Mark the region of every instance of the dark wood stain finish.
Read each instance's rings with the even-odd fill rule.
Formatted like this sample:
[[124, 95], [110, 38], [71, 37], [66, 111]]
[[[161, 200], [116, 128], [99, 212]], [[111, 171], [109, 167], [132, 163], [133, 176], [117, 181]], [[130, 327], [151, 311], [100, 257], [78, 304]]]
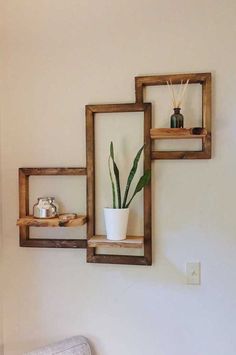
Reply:
[[53, 168], [49, 167], [47, 168], [20, 168], [24, 175], [29, 176], [38, 176], [36, 175], [43, 176], [69, 176], [78, 176], [82, 175], [86, 176], [87, 172], [87, 169], [85, 168], [67, 167], [69, 168]]
[[[29, 213], [29, 176], [25, 174], [23, 170], [19, 168], [19, 217], [26, 217]], [[19, 227], [20, 233], [20, 246], [24, 246], [24, 245], [29, 239], [29, 227], [25, 226], [21, 226], [23, 227]]]
[[180, 84], [181, 80], [186, 81], [189, 79], [189, 84], [194, 84], [199, 83], [202, 87], [202, 127], [207, 129], [207, 136], [202, 138], [202, 147], [201, 151], [152, 151], [152, 159], [211, 159], [211, 73], [198, 73], [196, 74], [190, 73], [188, 74], [157, 75], [153, 76], [141, 76], [135, 77], [135, 84], [136, 102], [141, 104], [144, 100], [144, 90], [146, 86], [166, 85], [168, 81], [172, 80], [172, 84]]
[[[151, 122], [151, 103], [137, 103], [135, 104], [116, 104], [94, 105], [86, 105], [86, 143], [87, 165], [87, 216], [88, 220], [87, 227], [88, 233], [87, 237], [89, 241], [95, 234], [95, 159], [94, 122], [96, 113], [133, 112], [144, 112], [144, 141], [145, 145], [144, 152], [144, 170], [151, 170], [151, 140], [150, 136]], [[144, 256], [116, 255], [106, 255], [96, 254], [96, 248], [87, 246], [87, 262], [92, 263], [126, 264], [139, 265], [152, 265], [152, 249], [151, 240], [152, 236], [151, 225], [151, 181], [150, 184], [144, 188], [144, 200], [143, 204], [144, 212]]]
[[[144, 188], [143, 210], [144, 210], [144, 238], [143, 242], [144, 256], [97, 254], [95, 244], [91, 242], [92, 248], [87, 241], [96, 236], [95, 225], [95, 117], [97, 113], [134, 112], [144, 112], [144, 170], [151, 170], [151, 161], [157, 159], [211, 159], [211, 73], [200, 73], [196, 74], [182, 74], [150, 76], [140, 76], [135, 78], [136, 103], [116, 104], [90, 105], [86, 105], [86, 152], [87, 168], [69, 167], [19, 168], [19, 217], [22, 218], [29, 216], [29, 177], [33, 175], [36, 176], [59, 176], [63, 175], [68, 176], [87, 176], [87, 215], [81, 223], [85, 223], [87, 218], [87, 239], [61, 239], [30, 238], [30, 227], [25, 223], [19, 223], [20, 237], [20, 246], [24, 247], [53, 248], [87, 248], [87, 262], [92, 263], [124, 264], [137, 265], [152, 265], [152, 218], [151, 183]], [[152, 151], [152, 140], [157, 139], [163, 139], [158, 130], [152, 129], [151, 124], [152, 107], [150, 103], [143, 103], [144, 99], [144, 91], [146, 86], [166, 85], [166, 82], [171, 80], [173, 84], [180, 84], [181, 80], [185, 81], [189, 79], [189, 84], [194, 84], [199, 83], [202, 87], [202, 126], [206, 132], [202, 137], [202, 151]]]
[[[79, 175], [79, 176], [88, 174], [86, 168], [19, 168], [19, 215], [20, 219], [29, 215], [29, 177], [32, 175], [36, 175], [47, 176], [51, 175], [55, 176], [64, 175]], [[87, 248], [87, 239], [56, 239], [34, 238], [30, 238], [30, 226], [19, 226], [20, 236], [20, 246], [23, 247], [55, 248]]]

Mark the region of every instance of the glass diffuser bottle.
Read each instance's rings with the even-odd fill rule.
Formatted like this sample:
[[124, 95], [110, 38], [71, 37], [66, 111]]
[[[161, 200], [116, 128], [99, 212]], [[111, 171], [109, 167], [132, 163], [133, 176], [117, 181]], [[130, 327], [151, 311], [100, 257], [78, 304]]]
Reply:
[[172, 84], [172, 81], [167, 81], [167, 84], [171, 98], [173, 106], [172, 105], [174, 112], [171, 116], [170, 121], [170, 127], [173, 128], [184, 128], [184, 117], [180, 112], [184, 97], [189, 83], [189, 79], [187, 80], [186, 81], [184, 85], [183, 80], [181, 80], [180, 87], [177, 94], [175, 91]]
[[180, 112], [181, 109], [178, 107], [176, 108], [174, 108], [174, 114], [171, 115], [170, 123], [170, 127], [173, 128], [183, 128], [184, 126], [184, 117]]

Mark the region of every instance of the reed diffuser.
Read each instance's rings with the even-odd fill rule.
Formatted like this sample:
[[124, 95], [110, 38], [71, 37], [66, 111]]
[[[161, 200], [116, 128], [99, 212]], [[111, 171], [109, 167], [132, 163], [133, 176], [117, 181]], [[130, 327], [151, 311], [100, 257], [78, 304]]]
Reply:
[[185, 96], [189, 81], [189, 78], [184, 85], [183, 80], [181, 80], [181, 83], [178, 91], [176, 95], [172, 83], [172, 81], [167, 81], [167, 85], [169, 90], [172, 102], [174, 112], [175, 113], [171, 115], [170, 123], [170, 127], [173, 128], [183, 128], [184, 126], [184, 117], [180, 112], [182, 103]]

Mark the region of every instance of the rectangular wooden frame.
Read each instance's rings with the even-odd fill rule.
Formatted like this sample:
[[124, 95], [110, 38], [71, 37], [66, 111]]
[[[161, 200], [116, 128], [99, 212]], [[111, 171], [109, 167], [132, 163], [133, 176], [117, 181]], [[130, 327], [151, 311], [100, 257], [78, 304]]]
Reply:
[[[88, 219], [87, 230], [87, 238], [89, 239], [95, 235], [95, 126], [94, 121], [96, 113], [140, 112], [144, 112], [144, 170], [151, 170], [151, 141], [150, 137], [151, 121], [151, 103], [137, 103], [135, 104], [116, 104], [94, 105], [86, 105], [86, 144], [87, 166], [87, 215]], [[106, 255], [96, 254], [96, 248], [90, 247], [87, 248], [87, 262], [92, 263], [128, 264], [143, 265], [151, 265], [152, 261], [152, 247], [151, 216], [151, 183], [144, 188], [144, 256], [114, 255]]]
[[[87, 168], [19, 168], [19, 214], [20, 218], [28, 216], [29, 212], [29, 177], [33, 175], [42, 176], [50, 176], [48, 175], [57, 176], [63, 175], [80, 176], [87, 176]], [[19, 226], [20, 234], [20, 247], [30, 247], [53, 248], [87, 248], [87, 239], [58, 239], [36, 238], [30, 238], [30, 233], [29, 226]]]
[[171, 80], [173, 84], [180, 84], [181, 80], [185, 81], [189, 79], [189, 84], [198, 83], [202, 85], [202, 127], [207, 129], [207, 136], [202, 139], [202, 151], [152, 151], [152, 159], [211, 159], [211, 73], [201, 73], [195, 74], [191, 73], [189, 74], [158, 75], [154, 76], [143, 76], [135, 77], [135, 81], [136, 103], [142, 103], [144, 99], [144, 87], [149, 86], [166, 85], [167, 81]]

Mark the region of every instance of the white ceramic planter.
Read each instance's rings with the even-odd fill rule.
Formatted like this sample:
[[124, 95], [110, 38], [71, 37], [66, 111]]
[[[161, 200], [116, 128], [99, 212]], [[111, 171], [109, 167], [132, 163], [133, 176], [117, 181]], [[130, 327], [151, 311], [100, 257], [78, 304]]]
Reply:
[[129, 212], [129, 208], [123, 209], [104, 208], [105, 223], [106, 227], [107, 239], [112, 240], [122, 240], [126, 239], [128, 220]]

